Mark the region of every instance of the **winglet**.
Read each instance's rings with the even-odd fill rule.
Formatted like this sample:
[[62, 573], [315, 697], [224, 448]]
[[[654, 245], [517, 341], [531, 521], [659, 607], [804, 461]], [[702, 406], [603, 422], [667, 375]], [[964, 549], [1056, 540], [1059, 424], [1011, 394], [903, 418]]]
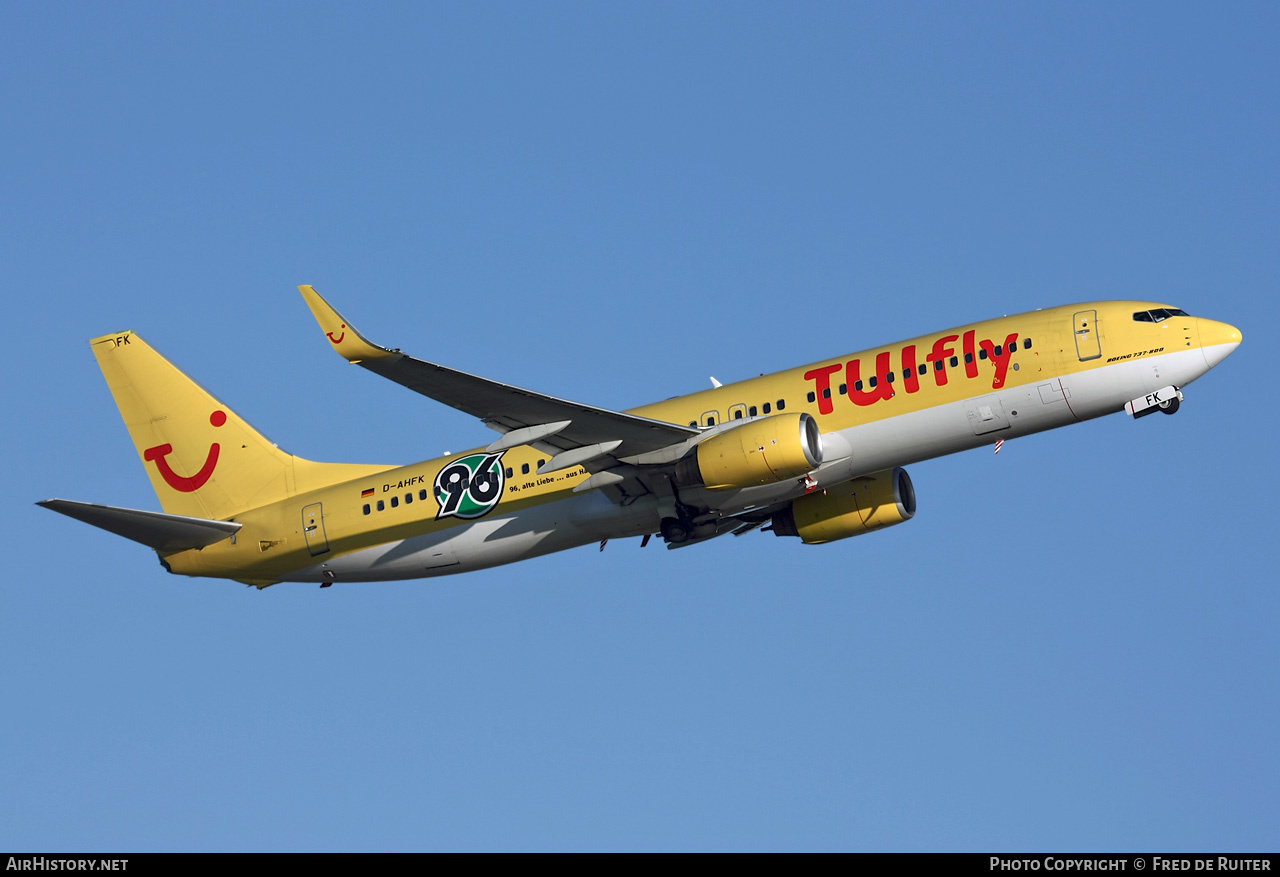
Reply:
[[327, 338], [340, 355], [352, 363], [393, 356], [394, 352], [374, 345], [365, 338], [309, 285], [300, 285], [298, 288]]

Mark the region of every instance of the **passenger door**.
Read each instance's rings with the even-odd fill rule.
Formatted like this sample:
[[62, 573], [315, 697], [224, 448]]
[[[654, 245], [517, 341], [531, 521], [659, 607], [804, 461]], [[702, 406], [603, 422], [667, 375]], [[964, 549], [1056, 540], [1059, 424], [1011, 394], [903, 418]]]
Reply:
[[1083, 362], [1096, 359], [1101, 357], [1100, 338], [1097, 327], [1097, 315], [1096, 310], [1086, 310], [1075, 313], [1073, 329], [1075, 337], [1075, 342], [1079, 361]]

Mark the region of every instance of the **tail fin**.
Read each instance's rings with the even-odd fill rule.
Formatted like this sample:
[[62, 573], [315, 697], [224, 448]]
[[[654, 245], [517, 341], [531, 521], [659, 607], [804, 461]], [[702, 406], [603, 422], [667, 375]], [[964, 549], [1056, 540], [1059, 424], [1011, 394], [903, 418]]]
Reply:
[[131, 331], [91, 340], [92, 347], [165, 513], [211, 519], [225, 519], [245, 510], [278, 501], [296, 493], [360, 477], [388, 467], [315, 463], [283, 452]]

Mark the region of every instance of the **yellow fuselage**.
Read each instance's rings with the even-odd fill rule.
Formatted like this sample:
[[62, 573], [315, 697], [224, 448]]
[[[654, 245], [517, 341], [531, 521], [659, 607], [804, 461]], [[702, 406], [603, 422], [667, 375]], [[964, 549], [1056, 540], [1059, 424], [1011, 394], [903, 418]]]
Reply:
[[[986, 321], [817, 362], [633, 409], [627, 413], [702, 429], [783, 412], [807, 412], [816, 418], [824, 437], [837, 433], [856, 444], [860, 429], [879, 424], [882, 436], [901, 417], [900, 460], [889, 451], [872, 451], [867, 466], [897, 465], [1120, 410], [1125, 401], [1168, 384], [1183, 385], [1204, 373], [1241, 340], [1235, 328], [1212, 320], [1179, 316], [1152, 322], [1135, 320], [1133, 314], [1164, 307], [1150, 302], [1111, 302], [1070, 305]], [[165, 558], [173, 573], [225, 577], [262, 585], [291, 578], [302, 569], [312, 581], [317, 565], [380, 546], [475, 524], [457, 517], [436, 518], [440, 508], [431, 488], [442, 468], [476, 450], [370, 473], [365, 470], [353, 480], [290, 497], [235, 516], [244, 528], [231, 540]], [[580, 466], [538, 476], [537, 469], [549, 455], [526, 445], [508, 450], [500, 462], [507, 472], [502, 496], [489, 517], [509, 519], [546, 504], [583, 497], [572, 490], [590, 475]], [[987, 417], [989, 406], [971, 404], [990, 396], [1007, 425], [965, 432], [961, 424], [951, 438], [914, 434], [911, 430], [940, 433], [935, 412], [969, 405], [969, 419]], [[602, 537], [599, 530], [588, 526], [569, 542], [580, 544]], [[546, 543], [551, 551], [568, 546], [562, 538]], [[637, 531], [633, 520], [622, 527], [619, 536]], [[480, 561], [453, 571], [489, 565]]]

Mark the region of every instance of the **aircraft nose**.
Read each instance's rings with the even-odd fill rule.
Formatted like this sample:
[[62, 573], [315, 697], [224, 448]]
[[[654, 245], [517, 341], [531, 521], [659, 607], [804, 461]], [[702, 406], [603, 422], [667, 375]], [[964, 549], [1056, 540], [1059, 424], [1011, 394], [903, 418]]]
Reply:
[[1198, 330], [1203, 354], [1208, 368], [1214, 367], [1234, 351], [1242, 341], [1242, 333], [1236, 327], [1226, 323], [1200, 318]]

